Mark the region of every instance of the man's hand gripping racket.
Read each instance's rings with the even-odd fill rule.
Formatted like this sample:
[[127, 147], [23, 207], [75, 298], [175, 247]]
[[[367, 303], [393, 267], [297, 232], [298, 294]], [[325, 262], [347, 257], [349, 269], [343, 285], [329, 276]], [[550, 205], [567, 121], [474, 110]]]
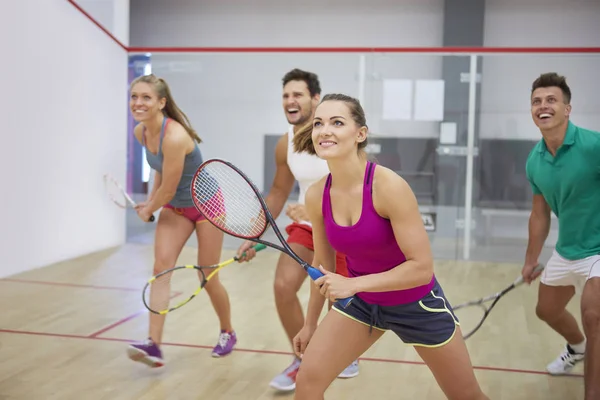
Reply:
[[[277, 226], [259, 190], [246, 175], [231, 163], [220, 159], [212, 159], [206, 161], [199, 167], [194, 176], [191, 185], [192, 197], [196, 208], [208, 221], [227, 234], [240, 238], [263, 244], [278, 250], [287, 254], [300, 264], [312, 279], [316, 280], [323, 276], [322, 272], [302, 260], [288, 245]], [[260, 239], [270, 224], [282, 246]], [[345, 307], [351, 302], [353, 297], [336, 300], [339, 304]]]

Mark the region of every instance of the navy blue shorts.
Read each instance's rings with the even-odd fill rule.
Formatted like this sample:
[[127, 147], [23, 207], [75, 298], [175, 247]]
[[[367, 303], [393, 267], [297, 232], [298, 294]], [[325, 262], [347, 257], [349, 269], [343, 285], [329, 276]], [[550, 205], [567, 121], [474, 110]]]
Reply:
[[333, 307], [334, 310], [369, 327], [383, 331], [391, 330], [406, 344], [416, 346], [435, 347], [444, 345], [453, 337], [459, 322], [444, 294], [441, 287], [436, 280], [432, 290], [420, 300], [415, 302], [392, 306], [382, 306], [367, 303], [356, 295], [350, 304], [345, 309], [336, 303]]

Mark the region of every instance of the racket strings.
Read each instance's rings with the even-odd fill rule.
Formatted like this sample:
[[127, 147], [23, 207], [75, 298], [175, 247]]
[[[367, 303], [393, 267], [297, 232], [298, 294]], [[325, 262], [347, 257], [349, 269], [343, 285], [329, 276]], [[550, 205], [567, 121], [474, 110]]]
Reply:
[[184, 267], [176, 269], [162, 275], [157, 276], [150, 284], [144, 295], [144, 300], [151, 310], [158, 312], [163, 312], [178, 306], [183, 302], [188, 300], [198, 289], [203, 278], [197, 269]]
[[266, 228], [267, 219], [260, 200], [248, 182], [233, 169], [223, 163], [213, 162], [206, 165], [196, 176], [193, 182], [193, 193], [196, 206], [209, 220], [227, 232], [243, 237], [252, 238], [260, 236]]

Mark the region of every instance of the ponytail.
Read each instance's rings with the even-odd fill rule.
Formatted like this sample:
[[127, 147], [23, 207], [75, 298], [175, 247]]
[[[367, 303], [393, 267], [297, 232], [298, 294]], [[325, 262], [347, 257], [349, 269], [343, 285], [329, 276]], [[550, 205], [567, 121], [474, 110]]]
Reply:
[[294, 136], [293, 141], [294, 151], [298, 153], [306, 152], [311, 155], [316, 155], [316, 153], [312, 139], [313, 123], [311, 119], [306, 125], [302, 126], [298, 132]]

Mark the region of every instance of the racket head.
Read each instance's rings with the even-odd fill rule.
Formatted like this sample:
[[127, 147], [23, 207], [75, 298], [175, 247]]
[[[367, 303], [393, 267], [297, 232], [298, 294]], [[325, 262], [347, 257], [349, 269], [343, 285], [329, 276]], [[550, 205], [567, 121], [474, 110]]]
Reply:
[[488, 308], [482, 303], [469, 303], [453, 309], [453, 312], [459, 322], [462, 334], [464, 339], [467, 339], [478, 331], [489, 314]]
[[202, 289], [205, 285], [207, 281], [204, 271], [200, 267], [193, 265], [181, 265], [162, 272], [150, 278], [144, 287], [142, 295], [143, 304], [152, 313], [163, 315], [178, 309], [192, 300]]
[[116, 179], [109, 174], [105, 174], [103, 178], [104, 182], [105, 190], [109, 198], [118, 206], [122, 208], [126, 208], [129, 202], [127, 197], [124, 191], [121, 186]]
[[198, 211], [211, 223], [227, 234], [244, 239], [257, 239], [263, 235], [272, 219], [265, 202], [262, 198], [258, 189], [246, 175], [229, 162], [219, 159], [211, 159], [203, 163], [197, 170], [191, 182], [191, 193], [194, 204]]

